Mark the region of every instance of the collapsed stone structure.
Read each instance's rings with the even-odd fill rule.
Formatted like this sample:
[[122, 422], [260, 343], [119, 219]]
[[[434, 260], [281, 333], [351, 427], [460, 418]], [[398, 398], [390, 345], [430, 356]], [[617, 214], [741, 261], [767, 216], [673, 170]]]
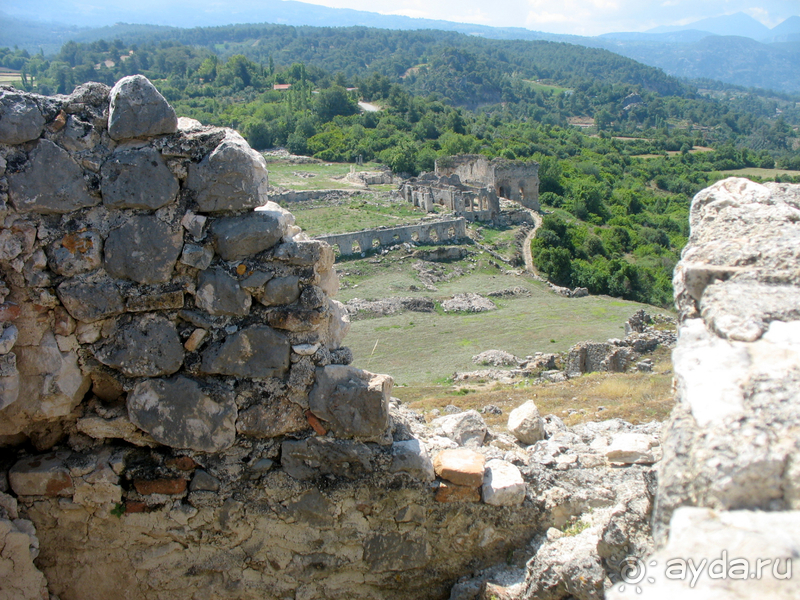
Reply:
[[434, 173], [425, 173], [400, 185], [400, 193], [406, 201], [429, 212], [434, 212], [434, 205], [441, 205], [447, 210], [470, 221], [495, 221], [500, 215], [500, 197], [512, 200], [531, 210], [539, 210], [538, 189], [538, 164], [496, 158], [490, 161], [482, 155], [459, 155], [437, 159]]
[[412, 225], [393, 227], [383, 227], [348, 233], [316, 236], [317, 240], [325, 242], [336, 249], [344, 256], [371, 251], [404, 243], [420, 243], [425, 244], [453, 242], [467, 238], [465, 218], [458, 218], [425, 222]]

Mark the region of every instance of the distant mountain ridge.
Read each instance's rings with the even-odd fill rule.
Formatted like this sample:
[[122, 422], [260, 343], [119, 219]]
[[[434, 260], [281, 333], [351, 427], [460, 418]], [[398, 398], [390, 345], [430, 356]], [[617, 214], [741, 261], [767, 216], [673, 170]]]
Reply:
[[[76, 0], [27, 0], [24, 6], [14, 6], [12, 14], [0, 15], [4, 26], [0, 30], [0, 46], [18, 46], [33, 52], [56, 53], [65, 42], [71, 40], [83, 42], [120, 37], [129, 41], [157, 30], [167, 32], [179, 23], [180, 29], [215, 26], [231, 23], [267, 23], [332, 27], [361, 26], [395, 30], [431, 29], [454, 32], [493, 39], [562, 42], [607, 50], [663, 70], [670, 75], [688, 78], [714, 79], [726, 83], [794, 93], [800, 92], [800, 73], [796, 67], [800, 62], [800, 16], [791, 17], [771, 30], [751, 17], [742, 13], [698, 21], [682, 28], [668, 27], [643, 32], [620, 32], [591, 37], [552, 34], [519, 28], [504, 28], [380, 14], [348, 9], [336, 9], [289, 0], [245, 0], [213, 10], [200, 8], [194, 0], [183, 0], [155, 5], [154, 0], [142, 0], [120, 12], [91, 10], [91, 5], [81, 4]], [[59, 23], [43, 23], [40, 15], [58, 15]], [[149, 25], [134, 24], [148, 19]], [[94, 27], [78, 27], [89, 22]]]

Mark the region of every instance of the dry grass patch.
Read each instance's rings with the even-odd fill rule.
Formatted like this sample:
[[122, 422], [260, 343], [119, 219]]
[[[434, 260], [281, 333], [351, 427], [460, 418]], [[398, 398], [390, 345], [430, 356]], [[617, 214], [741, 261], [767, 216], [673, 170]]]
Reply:
[[435, 408], [441, 410], [450, 403], [465, 410], [474, 409], [479, 411], [489, 403], [502, 408], [503, 415], [483, 415], [488, 425], [504, 431], [510, 411], [528, 400], [533, 400], [542, 415], [556, 414], [570, 427], [582, 422], [621, 418], [634, 424], [666, 420], [673, 406], [672, 369], [669, 348], [660, 348], [650, 356], [656, 364], [652, 373], [633, 372], [621, 374], [611, 373], [592, 373], [561, 383], [550, 383], [535, 385], [525, 382], [516, 385], [484, 384], [443, 387], [395, 387], [394, 395], [408, 403], [410, 407], [426, 413]]

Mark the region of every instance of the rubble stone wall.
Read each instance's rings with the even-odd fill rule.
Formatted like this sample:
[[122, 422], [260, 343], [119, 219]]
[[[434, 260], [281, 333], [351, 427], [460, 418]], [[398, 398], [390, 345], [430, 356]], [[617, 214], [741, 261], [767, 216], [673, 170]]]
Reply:
[[444, 220], [405, 226], [386, 228], [371, 229], [350, 233], [318, 236], [316, 239], [332, 246], [337, 246], [341, 255], [345, 256], [403, 243], [417, 242], [427, 244], [450, 242], [461, 240], [467, 237], [465, 218]]
[[[86, 83], [69, 96], [47, 98], [0, 87], [0, 271], [5, 282], [0, 291], [0, 598], [121, 599], [191, 599], [442, 598], [459, 575], [501, 559], [540, 529], [543, 508], [518, 493], [513, 507], [503, 503], [435, 501], [433, 467], [425, 443], [412, 435], [414, 417], [405, 418], [390, 401], [392, 378], [351, 368], [352, 353], [341, 344], [349, 325], [344, 306], [332, 299], [338, 285], [331, 245], [304, 237], [287, 211], [268, 201], [266, 162], [235, 132], [179, 118], [147, 79], [135, 75], [113, 87]], [[424, 242], [430, 233], [464, 235], [464, 220], [418, 227]]]

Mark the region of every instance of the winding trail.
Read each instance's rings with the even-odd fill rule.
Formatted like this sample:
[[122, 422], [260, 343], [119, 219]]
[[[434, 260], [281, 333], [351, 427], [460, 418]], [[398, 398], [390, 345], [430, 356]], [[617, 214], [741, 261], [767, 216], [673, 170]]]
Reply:
[[539, 274], [533, 264], [531, 245], [532, 240], [537, 230], [542, 225], [542, 218], [540, 214], [533, 210], [529, 210], [534, 222], [534, 226], [526, 237], [523, 243], [523, 254], [526, 271], [527, 271], [539, 277]]

